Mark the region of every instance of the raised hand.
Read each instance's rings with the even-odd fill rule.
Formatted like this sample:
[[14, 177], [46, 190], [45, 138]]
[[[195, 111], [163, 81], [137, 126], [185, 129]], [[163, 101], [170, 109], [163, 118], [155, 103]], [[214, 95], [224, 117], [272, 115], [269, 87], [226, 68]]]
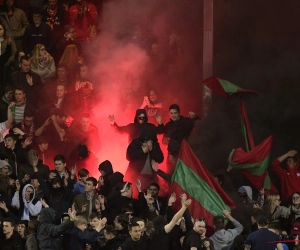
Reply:
[[188, 207], [191, 203], [192, 202], [191, 199], [186, 200], [183, 204], [183, 206]]
[[155, 117], [157, 122], [159, 125], [162, 124], [162, 116], [159, 114], [158, 113]]
[[27, 74], [26, 75], [26, 79], [28, 84], [31, 86], [33, 85], [33, 80], [31, 76]]
[[187, 199], [187, 195], [184, 193], [180, 196], [181, 200], [182, 205]]
[[142, 185], [140, 180], [138, 179], [136, 183], [137, 190], [140, 192], [141, 192], [141, 187]]
[[152, 169], [156, 172], [158, 171], [158, 163], [153, 160], [151, 162]]
[[173, 192], [169, 198], [168, 203], [169, 206], [173, 206], [171, 205], [176, 201], [177, 197], [176, 199], [176, 194], [174, 193]]

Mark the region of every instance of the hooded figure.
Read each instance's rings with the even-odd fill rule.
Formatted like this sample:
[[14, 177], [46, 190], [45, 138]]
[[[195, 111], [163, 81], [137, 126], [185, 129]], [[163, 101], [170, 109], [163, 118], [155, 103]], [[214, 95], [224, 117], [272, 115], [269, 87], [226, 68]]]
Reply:
[[12, 206], [17, 208], [19, 212], [19, 216], [21, 220], [31, 220], [31, 219], [36, 217], [40, 212], [42, 208], [42, 205], [40, 201], [35, 198], [35, 191], [34, 187], [30, 184], [26, 184], [22, 190], [22, 197], [19, 197], [19, 193], [15, 191], [15, 193], [12, 200]]
[[158, 163], [162, 163], [164, 159], [163, 153], [158, 142], [156, 135], [156, 131], [153, 127], [149, 129], [145, 129], [138, 138], [134, 139], [129, 145], [127, 149], [126, 157], [129, 162], [129, 165], [126, 171], [124, 179], [133, 183], [135, 183], [137, 179], [140, 179], [142, 184], [142, 189], [147, 187], [151, 182], [157, 182], [156, 172], [153, 171], [152, 166], [152, 160]]
[[[0, 176], [2, 175], [6, 176], [12, 174], [12, 169], [10, 165], [7, 161], [3, 160], [0, 160]], [[7, 167], [7, 170], [4, 168]]]
[[60, 250], [61, 248], [61, 239], [60, 235], [64, 233], [67, 229], [72, 227], [74, 224], [71, 220], [67, 220], [59, 225], [54, 224], [56, 216], [56, 211], [51, 208], [43, 208], [40, 214], [40, 223], [38, 226], [38, 232], [37, 237], [38, 241], [39, 249], [46, 250]]
[[164, 130], [164, 125], [162, 124], [158, 125], [158, 127], [151, 123], [148, 123], [148, 117], [145, 109], [137, 109], [136, 112], [134, 119], [134, 123], [131, 123], [125, 126], [118, 126], [116, 122], [112, 124], [119, 133], [124, 133], [128, 134], [129, 143], [134, 139], [139, 138], [143, 130], [154, 129], [158, 134], [162, 134]]

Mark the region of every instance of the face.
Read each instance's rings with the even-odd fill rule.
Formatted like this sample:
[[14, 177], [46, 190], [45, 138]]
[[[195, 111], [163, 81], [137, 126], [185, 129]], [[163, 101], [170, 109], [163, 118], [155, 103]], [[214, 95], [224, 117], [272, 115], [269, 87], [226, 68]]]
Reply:
[[57, 177], [57, 174], [53, 172], [50, 172], [49, 176], [49, 180], [51, 180]]
[[145, 122], [145, 118], [146, 118], [144, 114], [141, 114], [137, 117], [138, 123], [143, 124]]
[[106, 230], [104, 230], [104, 236], [107, 241], [112, 239], [113, 237], [113, 235], [112, 234], [108, 234]]
[[14, 228], [11, 224], [10, 222], [3, 222], [3, 233], [5, 234], [9, 234], [13, 233], [14, 229]]
[[47, 52], [44, 46], [42, 46], [39, 51], [39, 55], [41, 56], [45, 56], [47, 53]]
[[142, 232], [143, 231], [145, 230], [145, 225], [144, 221], [137, 221], [137, 225], [138, 223]]
[[296, 193], [292, 195], [292, 201], [293, 205], [299, 205], [300, 203], [300, 195]]
[[90, 118], [84, 117], [82, 117], [81, 120], [81, 128], [83, 131], [87, 131], [89, 130], [90, 122]]
[[1, 176], [2, 175], [6, 176], [9, 175], [9, 167], [8, 166], [4, 166], [4, 167], [0, 169]]
[[77, 226], [81, 231], [85, 231], [87, 227], [87, 224], [80, 224]]
[[158, 196], [158, 192], [159, 192], [157, 187], [155, 186], [150, 186], [149, 189], [151, 192], [151, 196], [153, 197], [157, 197]]
[[5, 139], [5, 143], [6, 147], [10, 149], [14, 149], [15, 147], [16, 142], [17, 141], [13, 140], [14, 139], [9, 137]]
[[83, 78], [88, 78], [88, 67], [87, 66], [83, 66], [81, 67], [80, 68], [80, 77]]
[[0, 37], [3, 37], [4, 35], [4, 29], [2, 25], [0, 25]]
[[14, 0], [6, 0], [6, 3], [8, 7], [12, 7], [14, 4]]
[[55, 161], [55, 163], [54, 161], [55, 167], [58, 173], [64, 173], [65, 171], [66, 163], [63, 163], [63, 162], [59, 160], [60, 161]]
[[85, 192], [90, 192], [94, 190], [95, 188], [95, 186], [93, 186], [93, 182], [91, 181], [86, 181], [85, 188]]
[[27, 187], [25, 193], [25, 198], [26, 200], [30, 200], [30, 195], [34, 193], [34, 191], [32, 187]]
[[50, 8], [50, 9], [54, 9], [57, 5], [57, 0], [48, 0], [48, 4]]
[[97, 31], [94, 29], [93, 28], [89, 34], [89, 38], [95, 38], [97, 35]]
[[125, 191], [126, 197], [131, 198], [132, 196], [132, 191], [133, 193], [132, 188], [132, 186], [127, 187], [127, 190]]
[[68, 36], [72, 39], [74, 39], [76, 36], [76, 32], [75, 28], [71, 28], [67, 33]]
[[84, 177], [80, 177], [81, 182], [85, 184], [86, 184], [86, 179], [90, 176], [86, 176]]
[[39, 145], [39, 147], [40, 149], [44, 151], [48, 150], [48, 148], [49, 144], [46, 142], [42, 143]]
[[280, 196], [276, 196], [274, 200], [273, 199], [273, 203], [276, 207], [280, 206], [281, 200], [280, 201]]
[[25, 96], [26, 96], [24, 92], [21, 90], [15, 90], [15, 98], [16, 102], [24, 102], [25, 100]]
[[10, 92], [6, 92], [4, 95], [5, 99], [8, 101], [12, 101], [14, 95], [13, 91], [8, 91]]
[[34, 117], [29, 117], [25, 116], [24, 121], [25, 126], [29, 127], [33, 124], [34, 120]]
[[69, 220], [69, 216], [64, 216], [62, 219], [62, 223], [68, 220]]
[[63, 98], [65, 96], [66, 92], [65, 87], [61, 85], [58, 85], [56, 89], [56, 97], [59, 98]]
[[65, 117], [64, 122], [64, 124], [68, 127], [70, 127], [74, 119], [73, 117], [69, 115], [70, 116]]
[[150, 101], [152, 102], [156, 102], [157, 101], [157, 97], [156, 93], [152, 90], [151, 89], [149, 96]]
[[20, 63], [20, 68], [22, 72], [30, 72], [31, 65], [31, 61], [29, 60], [25, 60], [23, 59]]
[[9, 186], [15, 186], [15, 180], [10, 178], [9, 177], [9, 181], [8, 182]]
[[134, 228], [133, 226], [129, 232], [130, 235], [133, 241], [138, 241], [140, 239], [141, 235], [141, 230], [140, 226], [135, 226]]
[[200, 235], [202, 235], [205, 231], [205, 227], [206, 225], [204, 221], [197, 221], [196, 223], [195, 221], [194, 227], [195, 228], [193, 228], [195, 232], [196, 232]]
[[58, 182], [54, 184], [53, 183], [52, 188], [57, 189], [55, 188], [60, 188], [61, 186], [59, 182]]
[[292, 169], [295, 168], [296, 164], [297, 166], [297, 162], [295, 162], [293, 158], [288, 158], [287, 161], [287, 166]]
[[33, 21], [36, 26], [40, 25], [42, 20], [42, 15], [40, 14], [33, 14]]
[[97, 228], [98, 224], [99, 226], [100, 220], [96, 217], [94, 218], [90, 221], [90, 225], [92, 228], [93, 229]]
[[59, 81], [60, 80], [65, 80], [67, 75], [67, 70], [66, 69], [62, 67], [63, 68], [58, 68], [57, 73]]
[[171, 109], [169, 112], [170, 118], [172, 121], [177, 121], [180, 117], [180, 116], [179, 112], [175, 109]]
[[40, 184], [37, 179], [31, 179], [31, 184], [34, 188], [38, 188], [40, 185]]
[[24, 224], [18, 224], [17, 227], [17, 232], [23, 237], [25, 234], [25, 230], [26, 228]]

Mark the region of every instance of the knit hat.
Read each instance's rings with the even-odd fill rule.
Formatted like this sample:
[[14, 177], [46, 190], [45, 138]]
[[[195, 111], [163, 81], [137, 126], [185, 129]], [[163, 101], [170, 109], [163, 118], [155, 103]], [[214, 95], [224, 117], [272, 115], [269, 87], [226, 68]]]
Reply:
[[299, 233], [300, 235], [300, 222], [297, 221], [293, 223], [291, 229], [290, 234], [294, 236], [298, 235]]
[[12, 169], [10, 165], [7, 161], [3, 160], [0, 160], [0, 169], [1, 169], [6, 166], [10, 167], [9, 168], [8, 176], [9, 175], [12, 173]]

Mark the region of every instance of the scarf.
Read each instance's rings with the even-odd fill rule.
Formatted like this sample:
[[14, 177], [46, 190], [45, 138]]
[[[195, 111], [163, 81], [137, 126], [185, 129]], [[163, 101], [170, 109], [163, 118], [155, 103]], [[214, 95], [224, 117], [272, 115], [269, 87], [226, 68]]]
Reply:
[[51, 28], [52, 30], [55, 22], [55, 16], [57, 13], [58, 8], [56, 5], [55, 9], [51, 10], [48, 6], [47, 11], [49, 17], [47, 19], [47, 23]]
[[29, 127], [25, 125], [25, 122], [24, 119], [21, 123], [21, 130], [26, 134], [27, 134], [32, 138], [34, 137], [34, 133], [35, 129], [34, 123], [31, 123], [33, 124]]

